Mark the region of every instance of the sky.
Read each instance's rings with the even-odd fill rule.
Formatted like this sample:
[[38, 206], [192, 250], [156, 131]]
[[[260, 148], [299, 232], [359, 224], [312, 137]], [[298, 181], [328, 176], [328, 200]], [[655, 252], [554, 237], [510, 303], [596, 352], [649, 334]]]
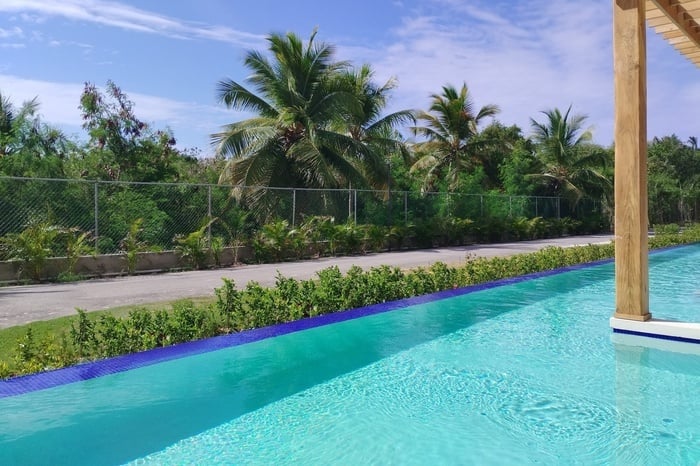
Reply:
[[[527, 136], [530, 132], [530, 119], [543, 120], [542, 110], [573, 107], [574, 113], [587, 115], [596, 142], [606, 146], [613, 142], [612, 0], [294, 0], [168, 0], [0, 0], [0, 93], [17, 105], [38, 96], [42, 119], [80, 140], [88, 139], [80, 124], [79, 97], [86, 81], [102, 87], [111, 79], [134, 101], [135, 114], [156, 129], [171, 129], [181, 148], [199, 148], [201, 156], [213, 155], [209, 137], [224, 125], [249, 116], [227, 108], [216, 100], [216, 82], [227, 77], [243, 84], [249, 74], [242, 61], [247, 50], [265, 51], [267, 34], [293, 32], [305, 39], [318, 27], [317, 40], [336, 45], [336, 59], [373, 65], [378, 83], [395, 77], [399, 82], [386, 110], [428, 109], [431, 94], [441, 93], [442, 86], [467, 84], [477, 107], [494, 103], [502, 109], [497, 118], [502, 124], [519, 126]], [[648, 29], [648, 138], [676, 134], [683, 140], [699, 134], [700, 70], [653, 32]]]

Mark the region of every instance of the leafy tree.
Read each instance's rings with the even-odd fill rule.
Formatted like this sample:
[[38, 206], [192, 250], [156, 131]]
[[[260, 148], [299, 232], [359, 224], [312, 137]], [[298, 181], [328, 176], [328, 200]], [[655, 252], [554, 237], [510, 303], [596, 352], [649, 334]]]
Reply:
[[481, 188], [484, 190], [495, 189], [500, 190], [504, 189], [503, 183], [501, 179], [501, 167], [512, 155], [517, 146], [522, 143], [525, 139], [520, 128], [516, 125], [506, 126], [496, 120], [494, 122], [485, 127], [481, 132], [474, 136], [474, 143], [482, 148], [475, 152], [475, 158], [477, 165], [481, 167], [485, 176]]
[[133, 104], [122, 90], [109, 80], [104, 93], [93, 84], [86, 83], [80, 101], [80, 108], [82, 112], [83, 126], [88, 132], [90, 139], [80, 176], [90, 178], [135, 181], [171, 181], [177, 177], [177, 161], [182, 158], [175, 147], [176, 141], [169, 131], [152, 131], [147, 124], [136, 117], [133, 110]]
[[529, 196], [534, 195], [537, 191], [538, 186], [528, 174], [536, 172], [539, 167], [535, 152], [534, 143], [529, 139], [523, 139], [515, 144], [508, 157], [503, 161], [499, 167], [499, 176], [505, 193], [511, 195]]
[[691, 137], [686, 145], [675, 135], [654, 139], [648, 147], [648, 185], [650, 221], [654, 223], [682, 222], [691, 220], [692, 208], [700, 198], [700, 154], [695, 147], [696, 141]]
[[[244, 63], [253, 73], [248, 79], [253, 91], [230, 79], [220, 81], [217, 96], [227, 107], [257, 113], [255, 117], [229, 124], [211, 138], [218, 154], [231, 157], [219, 180], [240, 188], [262, 186], [277, 187], [338, 188], [372, 186], [387, 173], [375, 148], [387, 144], [385, 131], [401, 117], [390, 118], [382, 122], [377, 118], [388, 88], [373, 88], [366, 79], [370, 74], [359, 75], [354, 84], [360, 83], [360, 93], [353, 89], [348, 63], [333, 61], [334, 49], [331, 45], [315, 42], [315, 31], [305, 45], [296, 34], [272, 34], [268, 39], [271, 60], [258, 51], [248, 51]], [[264, 189], [239, 189], [233, 193], [245, 201], [260, 215], [267, 216], [281, 199], [273, 191]], [[366, 91], [376, 92], [374, 96], [368, 96]]]
[[474, 166], [482, 162], [478, 153], [491, 142], [475, 138], [479, 133], [478, 126], [484, 118], [496, 115], [500, 111], [496, 105], [485, 105], [475, 112], [473, 100], [465, 83], [458, 92], [453, 86], [444, 86], [442, 94], [433, 94], [429, 112], [420, 111], [417, 115], [417, 119], [425, 122], [425, 126], [416, 126], [411, 128], [414, 134], [428, 139], [415, 145], [419, 157], [412, 167], [412, 172], [424, 173], [423, 190], [433, 190], [438, 182], [444, 178], [450, 191], [458, 188], [459, 173], [472, 170]]
[[591, 143], [592, 135], [591, 130], [583, 130], [583, 125], [586, 119], [585, 115], [572, 115], [570, 106], [564, 114], [557, 108], [542, 112], [547, 117], [543, 123], [531, 119], [537, 164], [536, 170], [527, 175], [538, 183], [545, 189], [544, 194], [565, 197], [573, 210], [583, 198], [602, 199], [606, 192], [610, 193], [612, 184], [610, 180], [605, 174], [605, 170], [611, 161], [611, 154], [602, 148]]

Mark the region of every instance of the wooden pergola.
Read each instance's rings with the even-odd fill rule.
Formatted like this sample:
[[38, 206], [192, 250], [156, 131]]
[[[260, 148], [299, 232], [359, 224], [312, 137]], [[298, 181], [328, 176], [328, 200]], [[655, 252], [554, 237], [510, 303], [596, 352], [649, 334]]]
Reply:
[[616, 306], [614, 318], [629, 321], [650, 321], [648, 282], [648, 207], [647, 184], [647, 124], [646, 23], [695, 64], [700, 65], [700, 0], [613, 0], [615, 100], [615, 202]]

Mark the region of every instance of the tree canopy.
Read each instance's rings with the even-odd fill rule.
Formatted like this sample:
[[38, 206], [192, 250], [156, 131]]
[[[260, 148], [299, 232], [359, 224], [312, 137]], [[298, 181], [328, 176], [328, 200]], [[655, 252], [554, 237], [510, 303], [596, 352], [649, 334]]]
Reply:
[[[268, 219], [290, 208], [289, 203], [319, 203], [347, 212], [348, 195], [304, 196], [305, 190], [372, 189], [375, 200], [387, 202], [389, 189], [440, 193], [497, 193], [515, 196], [551, 196], [564, 198], [571, 212], [597, 203], [612, 211], [613, 148], [594, 144], [586, 116], [554, 107], [531, 119], [529, 131], [496, 120], [500, 107], [491, 103], [477, 108], [475, 96], [465, 81], [458, 88], [447, 83], [433, 95], [427, 109], [396, 109], [391, 100], [399, 84], [395, 77], [379, 82], [370, 63], [358, 65], [337, 58], [335, 46], [319, 40], [315, 31], [305, 40], [293, 33], [269, 35], [266, 50], [250, 50], [243, 59], [250, 76], [242, 83], [226, 78], [218, 82], [216, 97], [225, 107], [246, 114], [211, 135], [213, 157], [195, 150], [180, 150], [170, 129], [157, 129], [137, 116], [135, 105], [117, 85], [109, 80], [103, 88], [87, 82], [78, 103], [83, 120], [84, 138], [69, 137], [41, 119], [39, 97], [18, 104], [0, 90], [0, 176], [13, 176], [151, 182], [186, 181], [232, 185], [232, 203], [258, 213], [258, 219]], [[700, 194], [700, 153], [695, 135], [683, 140], [673, 135], [653, 139], [649, 145], [649, 168], [650, 220], [654, 222], [687, 220], [695, 217]], [[278, 188], [303, 188], [294, 200]]]

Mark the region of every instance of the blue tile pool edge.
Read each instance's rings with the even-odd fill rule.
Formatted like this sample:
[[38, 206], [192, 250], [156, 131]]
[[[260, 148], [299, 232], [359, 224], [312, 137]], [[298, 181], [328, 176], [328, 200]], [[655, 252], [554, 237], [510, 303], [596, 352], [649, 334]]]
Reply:
[[[483, 290], [504, 286], [581, 269], [593, 267], [613, 262], [613, 257], [596, 261], [544, 271], [413, 297], [312, 317], [286, 323], [193, 341], [95, 361], [91, 361], [63, 368], [0, 380], [0, 398], [15, 396], [130, 370], [176, 359], [249, 343], [313, 328], [435, 301], [442, 299], [459, 296]], [[688, 246], [678, 245], [652, 250], [650, 254]]]

